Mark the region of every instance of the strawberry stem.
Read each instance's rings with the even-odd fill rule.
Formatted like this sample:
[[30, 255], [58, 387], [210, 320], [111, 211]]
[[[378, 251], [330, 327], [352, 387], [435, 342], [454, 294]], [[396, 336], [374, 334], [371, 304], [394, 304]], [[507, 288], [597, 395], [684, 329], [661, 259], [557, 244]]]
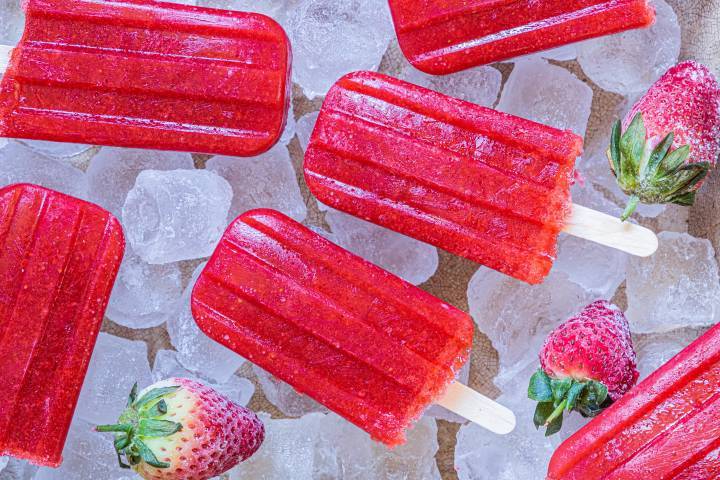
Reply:
[[548, 426], [556, 419], [560, 416], [561, 416], [566, 407], [567, 403], [567, 399], [564, 399], [555, 409], [548, 418], [547, 418], [544, 426]]
[[640, 199], [638, 195], [632, 195], [629, 199], [626, 207], [621, 217], [621, 221], [626, 221], [635, 211], [639, 203]]

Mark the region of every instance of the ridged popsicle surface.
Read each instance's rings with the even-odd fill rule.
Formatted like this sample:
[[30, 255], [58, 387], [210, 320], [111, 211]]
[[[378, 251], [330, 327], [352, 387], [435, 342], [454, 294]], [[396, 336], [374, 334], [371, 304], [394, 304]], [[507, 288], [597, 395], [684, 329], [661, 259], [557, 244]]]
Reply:
[[357, 72], [342, 78], [329, 92], [324, 102], [305, 156], [304, 168], [306, 180], [314, 196], [327, 205], [439, 247], [530, 283], [539, 283], [549, 272], [555, 258], [557, 237], [571, 209], [570, 188], [576, 158], [582, 152], [582, 139], [573, 133], [559, 130], [446, 96], [412, 84], [372, 72]]
[[242, 215], [228, 228], [214, 254], [199, 278], [192, 294], [192, 311], [198, 325], [209, 336], [288, 383], [301, 393], [311, 397], [365, 430], [374, 438], [390, 445], [404, 443], [404, 432], [447, 387], [467, 359], [472, 344], [473, 326], [469, 316], [397, 277], [335, 245], [286, 216], [271, 210], [255, 210]]
[[29, 0], [26, 9], [26, 28], [23, 38], [14, 51], [0, 88], [0, 132], [2, 136], [94, 144], [247, 156], [255, 155], [270, 148], [280, 136], [285, 124], [289, 100], [291, 51], [284, 30], [271, 19], [259, 14], [209, 9], [145, 0]]
[[0, 454], [23, 458], [40, 465], [59, 466], [65, 440], [114, 281], [124, 252], [124, 241], [120, 225], [111, 214], [92, 204], [34, 185], [16, 185], [0, 189], [0, 392]]
[[447, 74], [479, 65], [487, 64], [592, 38], [631, 29], [648, 27], [654, 22], [655, 14], [648, 0], [394, 0], [389, 0], [397, 34], [401, 48], [408, 59], [417, 68], [431, 74]]

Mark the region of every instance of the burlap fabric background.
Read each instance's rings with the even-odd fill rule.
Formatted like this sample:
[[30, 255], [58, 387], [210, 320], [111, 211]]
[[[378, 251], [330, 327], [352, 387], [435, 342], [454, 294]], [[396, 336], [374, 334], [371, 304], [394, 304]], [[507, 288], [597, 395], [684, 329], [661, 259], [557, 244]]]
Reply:
[[[668, 0], [677, 13], [683, 28], [681, 59], [696, 59], [712, 67], [720, 75], [720, 0]], [[468, 307], [466, 295], [467, 285], [478, 265], [441, 251], [439, 268], [434, 276], [420, 287], [466, 311]], [[694, 235], [710, 239], [714, 243], [716, 251], [720, 251], [720, 174], [715, 173], [689, 216], [690, 231]], [[478, 331], [475, 338], [475, 345], [472, 353], [470, 383], [472, 387], [488, 395], [495, 396], [499, 394], [492, 381], [497, 372], [497, 354], [485, 335]], [[566, 66], [592, 87], [595, 93], [587, 138], [587, 143], [607, 141], [603, 133], [613, 118], [615, 107], [621, 102], [621, 97], [601, 91], [590, 82], [575, 62], [565, 62]], [[151, 363], [158, 349], [172, 348], [164, 326], [142, 330], [133, 330], [121, 327], [106, 318], [102, 330], [126, 338], [147, 341]], [[440, 447], [436, 458], [444, 480], [457, 478], [453, 467], [455, 439], [459, 425], [439, 420], [438, 436]], [[302, 152], [296, 139], [292, 141], [290, 148], [299, 181], [308, 206], [309, 215], [305, 223], [322, 226], [325, 220], [307, 189], [301, 176]], [[302, 92], [295, 87], [294, 104], [297, 117], [309, 111], [319, 109], [321, 100], [310, 102], [302, 96]], [[396, 45], [392, 45], [383, 62], [381, 71], [392, 74], [396, 73], [400, 65], [400, 54]], [[259, 387], [249, 406], [257, 411], [266, 411], [278, 417], [283, 415], [267, 401]], [[252, 371], [246, 363], [240, 373], [255, 381]], [[614, 300], [623, 307], [625, 302], [623, 287]], [[188, 262], [185, 269], [187, 279], [198, 262]], [[661, 219], [650, 222], [649, 226], [660, 229], [664, 227]], [[499, 65], [506, 79], [513, 66]], [[195, 156], [197, 167], [203, 167], [206, 157]]]

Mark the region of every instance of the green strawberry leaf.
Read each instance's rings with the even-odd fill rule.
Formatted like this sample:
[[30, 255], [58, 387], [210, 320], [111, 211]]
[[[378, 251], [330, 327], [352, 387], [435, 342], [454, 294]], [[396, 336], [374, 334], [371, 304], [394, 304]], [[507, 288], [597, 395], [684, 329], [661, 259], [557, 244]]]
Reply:
[[167, 404], [164, 399], [154, 404], [146, 414], [150, 417], [159, 417], [167, 413]]
[[617, 120], [613, 125], [611, 137], [611, 143], [609, 151], [612, 164], [613, 173], [618, 177], [621, 175], [621, 158], [620, 143], [622, 132], [622, 124], [620, 120]]
[[563, 421], [563, 416], [564, 415], [560, 414], [554, 418], [547, 426], [547, 428], [545, 432], [545, 436], [548, 437], [560, 431], [562, 427]]
[[542, 369], [538, 369], [531, 378], [529, 387], [528, 388], [528, 397], [533, 400], [540, 402], [549, 402], [553, 400], [553, 392], [550, 378]]
[[656, 178], [660, 178], [674, 172], [685, 163], [690, 153], [690, 146], [685, 145], [669, 153], [661, 162], [657, 172], [656, 173]]
[[149, 419], [141, 419], [138, 424], [137, 435], [144, 437], [162, 437], [169, 436], [177, 432], [182, 430], [182, 424], [165, 420]]
[[566, 410], [571, 412], [574, 408], [581, 394], [585, 389], [588, 383], [582, 382], [574, 382], [568, 392], [567, 397], [567, 401]]
[[146, 463], [151, 466], [158, 468], [166, 468], [171, 467], [169, 463], [159, 461], [155, 455], [149, 447], [143, 442], [139, 439], [135, 439], [134, 443], [138, 448], [138, 452], [141, 459]]
[[171, 387], [167, 387], [157, 388], [153, 389], [148, 392], [133, 405], [138, 410], [142, 408], [154, 400], [160, 398], [176, 391], [181, 388], [178, 386], [173, 386]]
[[553, 402], [555, 407], [559, 406], [566, 398], [566, 396], [572, 385], [574, 381], [570, 378], [565, 378], [561, 379], [552, 379], [551, 383], [553, 394]]
[[546, 424], [547, 420], [554, 411], [554, 405], [550, 402], [542, 402], [537, 404], [534, 415], [533, 420], [536, 429], [538, 429]]
[[646, 138], [646, 130], [643, 118], [641, 113], [637, 113], [620, 140], [620, 150], [624, 162], [621, 161], [621, 174], [620, 179], [623, 184], [632, 185], [636, 183], [636, 180], [641, 170]]
[[127, 401], [126, 407], [130, 407], [136, 400], [137, 396], [138, 388], [137, 382], [135, 382], [132, 388]]
[[655, 178], [662, 162], [666, 158], [674, 140], [674, 133], [670, 132], [664, 139], [653, 151], [648, 161], [646, 168], [646, 176]]

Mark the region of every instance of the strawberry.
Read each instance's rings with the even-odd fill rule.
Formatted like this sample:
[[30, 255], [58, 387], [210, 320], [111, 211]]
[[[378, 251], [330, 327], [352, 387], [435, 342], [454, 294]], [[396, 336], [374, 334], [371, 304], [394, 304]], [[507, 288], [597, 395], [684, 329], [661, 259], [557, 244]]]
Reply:
[[575, 410], [586, 417], [593, 417], [629, 390], [637, 381], [639, 373], [636, 367], [636, 355], [634, 350], [627, 320], [620, 309], [606, 301], [602, 300], [588, 305], [583, 311], [568, 320], [550, 333], [543, 346], [540, 355], [541, 368], [531, 378], [528, 394], [529, 398], [538, 402], [534, 419], [536, 427], [547, 426], [546, 435], [551, 435], [559, 431], [562, 425], [563, 412]]
[[265, 433], [263, 424], [253, 412], [232, 402], [211, 388], [192, 380], [179, 378], [174, 378], [153, 384], [138, 394], [136, 384], [131, 391], [126, 409], [122, 414], [117, 424], [96, 427], [97, 432], [115, 432], [115, 446], [121, 467], [134, 469], [140, 476], [148, 480], [206, 480], [221, 474], [253, 455], [263, 442]]
[[689, 206], [694, 204], [696, 194], [709, 172], [710, 168], [716, 164], [720, 147], [720, 85], [706, 66], [688, 60], [673, 67], [659, 79], [633, 107], [622, 124], [618, 121], [614, 126], [608, 156], [611, 168], [617, 179], [619, 186], [630, 198], [622, 217], [624, 221], [633, 213], [639, 202], [651, 204], [670, 203]]

